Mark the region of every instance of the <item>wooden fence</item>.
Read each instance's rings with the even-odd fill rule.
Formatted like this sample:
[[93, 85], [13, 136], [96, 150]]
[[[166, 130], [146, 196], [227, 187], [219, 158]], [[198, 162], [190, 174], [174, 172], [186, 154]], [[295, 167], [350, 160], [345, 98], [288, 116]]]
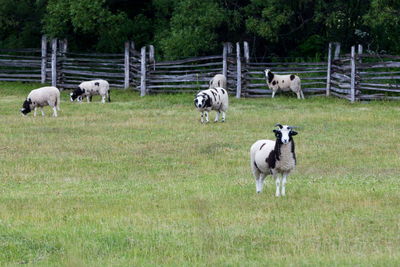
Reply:
[[365, 54], [361, 45], [359, 44], [357, 53], [354, 45], [351, 49], [351, 53], [340, 56], [336, 55], [330, 67], [330, 78], [327, 82], [327, 95], [331, 94], [335, 96], [347, 99], [353, 102], [359, 100], [376, 100], [380, 99], [395, 100], [400, 100], [400, 57], [391, 55], [377, 55]]
[[112, 88], [132, 88], [137, 91], [143, 96], [150, 93], [173, 93], [188, 92], [192, 93], [208, 88], [209, 81], [216, 73], [221, 73], [228, 77], [228, 92], [237, 97], [271, 97], [272, 91], [267, 87], [263, 70], [267, 68], [278, 74], [295, 74], [300, 76], [302, 83], [302, 88], [305, 95], [331, 95], [347, 99], [353, 102], [357, 100], [388, 99], [400, 99], [400, 57], [389, 55], [371, 55], [363, 53], [362, 46], [358, 46], [358, 51], [353, 46], [350, 54], [340, 54], [340, 43], [329, 43], [328, 59], [318, 62], [309, 62], [290, 60], [286, 58], [272, 58], [262, 59], [249, 57], [249, 47], [247, 42], [233, 44], [225, 42], [221, 55], [187, 58], [179, 60], [156, 62], [154, 47], [150, 45], [142, 47], [140, 51], [136, 50], [133, 42], [125, 42], [124, 53], [74, 53], [68, 51], [68, 44], [66, 40], [48, 40], [44, 35], [40, 49], [0, 50], [0, 81], [16, 81], [49, 83], [62, 89], [69, 89], [74, 88], [82, 81], [100, 78], [108, 80]]

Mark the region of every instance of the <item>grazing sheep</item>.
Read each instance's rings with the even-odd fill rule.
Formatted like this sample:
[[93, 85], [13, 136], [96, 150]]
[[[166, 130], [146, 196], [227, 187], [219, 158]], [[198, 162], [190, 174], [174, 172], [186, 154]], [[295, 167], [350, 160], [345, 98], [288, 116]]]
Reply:
[[218, 122], [220, 113], [222, 113], [222, 122], [226, 121], [225, 120], [225, 113], [228, 108], [228, 93], [224, 88], [218, 87], [216, 88], [212, 88], [205, 90], [199, 92], [194, 99], [194, 103], [196, 107], [201, 113], [201, 123], [204, 123], [203, 117], [205, 117], [206, 122], [209, 122], [208, 111], [213, 110], [217, 111], [215, 122]]
[[222, 88], [227, 89], [227, 81], [226, 77], [222, 74], [217, 74], [210, 80], [209, 84], [209, 88], [213, 88], [222, 87]]
[[304, 99], [304, 95], [301, 89], [301, 82], [300, 78], [296, 75], [293, 74], [289, 75], [279, 75], [272, 73], [269, 69], [265, 69], [265, 75], [267, 84], [269, 88], [273, 91], [272, 96], [273, 99], [275, 95], [275, 94], [279, 89], [283, 91], [290, 91], [290, 90], [296, 93], [298, 99]]
[[[259, 140], [252, 145], [250, 150], [251, 164], [252, 172], [256, 180], [256, 192], [259, 193], [262, 191], [264, 179], [267, 175], [271, 174], [276, 181], [276, 196], [285, 196], [285, 186], [287, 177], [295, 167], [296, 163], [295, 146], [293, 136], [298, 134], [292, 129], [296, 127], [286, 125], [276, 124], [279, 128], [273, 130], [276, 137], [276, 141], [268, 140]], [[282, 191], [280, 192], [280, 182], [279, 174], [282, 174]]]
[[55, 87], [50, 86], [48, 87], [42, 87], [31, 91], [26, 99], [23, 104], [22, 108], [20, 111], [25, 117], [34, 108], [34, 116], [36, 116], [37, 107], [40, 107], [42, 115], [43, 116], [45, 115], [43, 111], [43, 107], [48, 105], [53, 108], [53, 116], [57, 118], [57, 110], [60, 110], [60, 94], [59, 89]]
[[100, 102], [105, 103], [106, 96], [108, 98], [108, 102], [111, 102], [110, 97], [109, 83], [107, 81], [103, 80], [93, 80], [91, 81], [86, 81], [81, 83], [70, 95], [71, 102], [78, 98], [78, 102], [79, 101], [83, 98], [82, 97], [86, 96], [87, 100], [87, 102], [90, 102], [93, 95], [101, 95], [102, 99]]

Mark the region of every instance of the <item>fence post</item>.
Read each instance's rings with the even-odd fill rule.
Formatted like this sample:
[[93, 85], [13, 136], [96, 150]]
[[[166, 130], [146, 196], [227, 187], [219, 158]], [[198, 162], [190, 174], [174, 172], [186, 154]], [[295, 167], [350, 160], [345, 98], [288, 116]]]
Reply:
[[358, 46], [358, 57], [359, 55], [358, 62], [361, 63], [362, 63], [362, 57], [363, 51], [363, 47], [360, 43]]
[[353, 103], [355, 100], [355, 46], [352, 46], [351, 49], [351, 97], [350, 101]]
[[41, 41], [41, 82], [42, 84], [46, 82], [46, 67], [47, 57], [46, 59], [47, 51], [47, 37], [44, 35], [43, 34]]
[[68, 48], [68, 43], [67, 39], [61, 39], [63, 40], [59, 40], [59, 48], [60, 46], [59, 56], [60, 56], [58, 60], [59, 66], [57, 76], [57, 82], [59, 85], [59, 86], [63, 84], [64, 80], [64, 75], [65, 75], [63, 70], [64, 68], [64, 63], [66, 56], [66, 55]]
[[336, 42], [335, 45], [334, 60], [338, 60], [340, 56], [341, 44], [338, 42]]
[[244, 53], [245, 63], [249, 63], [250, 56], [249, 55], [249, 47], [248, 42], [244, 41]]
[[146, 46], [145, 46], [141, 48], [141, 84], [140, 86], [141, 92], [140, 96], [145, 96], [146, 94]]
[[327, 70], [327, 74], [326, 91], [326, 96], [330, 96], [331, 82], [331, 60], [332, 48], [332, 44], [330, 41], [328, 49], [328, 55]]
[[127, 89], [129, 86], [129, 76], [130, 72], [129, 59], [129, 50], [130, 44], [127, 40], [127, 42], [125, 42], [124, 57], [124, 89]]
[[223, 48], [223, 56], [222, 69], [222, 73], [227, 79], [227, 60], [228, 48], [228, 44], [226, 43], [224, 43]]
[[149, 63], [153, 63], [153, 70], [155, 70], [155, 54], [154, 47], [153, 45], [149, 45]]
[[57, 39], [55, 38], [53, 39], [52, 40], [52, 47], [51, 64], [51, 82], [52, 86], [56, 86], [57, 84]]
[[240, 98], [241, 96], [241, 67], [240, 50], [240, 45], [238, 41], [236, 44], [237, 63], [237, 83], [236, 98]]

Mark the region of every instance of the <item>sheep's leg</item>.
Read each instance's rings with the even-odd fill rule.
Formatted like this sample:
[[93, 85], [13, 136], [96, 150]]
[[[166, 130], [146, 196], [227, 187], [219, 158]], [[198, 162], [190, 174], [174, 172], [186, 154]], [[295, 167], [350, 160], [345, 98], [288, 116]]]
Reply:
[[90, 96], [89, 95], [85, 96], [87, 97], [87, 103], [90, 103]]
[[217, 110], [216, 115], [214, 122], [218, 122], [219, 121], [219, 117], [220, 111], [218, 111]]
[[102, 95], [102, 99], [101, 102], [104, 103], [105, 103], [105, 97], [106, 99], [105, 94], [103, 97]]
[[280, 195], [280, 178], [278, 174], [276, 173], [272, 176], [275, 178], [276, 188], [276, 197], [279, 197]]
[[209, 121], [208, 111], [203, 112], [205, 113], [205, 118], [207, 124]]
[[203, 120], [204, 115], [204, 111], [202, 111], [201, 114], [201, 123], [204, 123], [204, 118]]
[[276, 92], [273, 90], [272, 94], [272, 98], [274, 98]]
[[301, 95], [300, 92], [296, 92], [297, 96], [297, 99], [301, 99]]
[[35, 107], [34, 110], [34, 117], [36, 117], [37, 107]]
[[40, 107], [41, 112], [42, 116], [45, 116], [45, 114], [43, 110], [43, 107]]
[[257, 193], [261, 193], [263, 188], [264, 180], [266, 176], [264, 173], [260, 173], [260, 174], [258, 178], [257, 180], [256, 178], [256, 191]]
[[301, 89], [300, 92], [302, 99], [306, 98], [304, 96], [304, 94]]
[[222, 111], [222, 122], [225, 122], [225, 117], [226, 115], [224, 111]]
[[56, 117], [57, 117], [57, 109], [54, 105], [53, 110], [53, 116]]
[[281, 195], [284, 196], [285, 196], [285, 187], [287, 180], [288, 173], [284, 173], [283, 176], [282, 180], [282, 184]]

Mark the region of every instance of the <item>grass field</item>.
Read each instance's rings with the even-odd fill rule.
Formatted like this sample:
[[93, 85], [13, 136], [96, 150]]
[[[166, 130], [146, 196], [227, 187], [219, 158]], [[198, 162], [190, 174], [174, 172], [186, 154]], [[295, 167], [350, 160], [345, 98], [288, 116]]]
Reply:
[[[140, 98], [136, 93], [114, 90], [111, 96], [113, 103], [101, 105], [96, 97], [93, 103], [69, 103], [67, 93], [62, 94], [61, 111], [58, 118], [52, 118], [50, 109], [45, 107], [46, 117], [20, 116], [19, 109], [28, 92], [39, 85], [1, 83], [0, 91], [0, 265], [26, 264], [48, 266], [141, 266], [156, 265], [179, 266], [389, 266], [400, 265], [400, 102], [375, 102], [351, 104], [347, 101], [330, 98], [309, 98], [304, 101], [278, 95], [275, 99], [231, 99], [226, 123], [199, 124], [200, 115], [194, 108], [192, 95], [159, 95]], [[278, 122], [302, 127], [295, 138], [298, 166], [288, 179], [285, 197], [275, 198], [275, 183], [268, 177], [263, 193], [257, 195], [249, 164], [249, 147], [258, 139], [273, 138], [273, 125]]]

